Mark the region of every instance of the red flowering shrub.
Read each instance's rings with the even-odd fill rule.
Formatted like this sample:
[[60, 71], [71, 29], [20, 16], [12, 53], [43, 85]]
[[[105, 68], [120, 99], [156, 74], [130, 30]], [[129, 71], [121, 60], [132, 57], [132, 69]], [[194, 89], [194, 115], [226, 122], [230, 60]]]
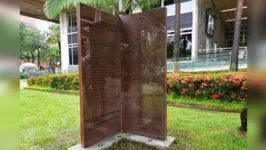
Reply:
[[172, 74], [168, 74], [167, 79], [168, 91], [173, 93], [178, 96], [184, 96], [198, 98], [210, 98], [214, 100], [242, 101], [246, 100], [247, 96], [247, 74], [246, 72], [243, 72], [239, 73], [218, 73], [214, 74], [210, 73], [202, 74], [178, 74], [180, 75]]
[[78, 73], [72, 73], [68, 74], [52, 74], [44, 75], [37, 77], [32, 77], [27, 80], [29, 86], [38, 85], [36, 86], [44, 87], [48, 87], [59, 90], [78, 90], [79, 88], [79, 80]]
[[210, 97], [214, 100], [215, 100], [219, 99], [219, 94], [214, 94]]

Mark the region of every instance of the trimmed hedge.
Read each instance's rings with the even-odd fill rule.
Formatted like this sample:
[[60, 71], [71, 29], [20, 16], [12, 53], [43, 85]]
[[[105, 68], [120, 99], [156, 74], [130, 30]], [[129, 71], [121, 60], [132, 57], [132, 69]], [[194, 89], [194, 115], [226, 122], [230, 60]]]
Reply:
[[168, 75], [167, 79], [168, 91], [172, 93], [177, 96], [181, 96], [197, 98], [210, 98], [214, 100], [239, 101], [245, 101], [248, 95], [247, 94], [247, 74], [246, 72], [242, 72], [240, 73], [227, 73], [205, 74], [198, 74], [178, 75], [172, 74]]
[[[245, 101], [247, 97], [247, 72], [230, 73], [226, 72], [220, 73], [206, 73], [202, 74], [188, 73], [182, 73], [178, 75], [169, 73], [167, 76], [167, 88], [168, 92], [173, 94], [176, 96], [199, 98], [210, 98], [214, 100], [239, 101]], [[33, 86], [46, 87], [58, 90], [79, 90], [79, 80], [78, 73], [72, 73], [70, 74], [60, 74], [44, 75], [37, 77], [30, 77], [28, 80], [28, 85]]]
[[34, 86], [47, 87], [58, 90], [78, 90], [79, 88], [79, 78], [78, 73], [72, 73], [68, 74], [50, 74], [42, 75], [38, 77], [30, 77], [27, 81], [29, 86]]
[[25, 73], [20, 73], [20, 79], [28, 79], [30, 77]]

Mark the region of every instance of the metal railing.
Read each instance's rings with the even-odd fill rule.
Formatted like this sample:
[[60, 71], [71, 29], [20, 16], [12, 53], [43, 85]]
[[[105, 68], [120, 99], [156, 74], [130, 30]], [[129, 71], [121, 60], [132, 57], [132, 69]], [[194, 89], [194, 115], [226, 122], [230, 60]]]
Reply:
[[[221, 70], [228, 70], [230, 65], [232, 52], [232, 48], [230, 47], [226, 47], [228, 48], [207, 49], [202, 49], [197, 51], [197, 57], [196, 61], [192, 62], [190, 57], [181, 57], [180, 60], [179, 64], [180, 70], [185, 71], [202, 71]], [[239, 53], [238, 57], [239, 59], [238, 64], [239, 68], [247, 68], [248, 56], [248, 51], [247, 47], [240, 47], [239, 49]], [[168, 72], [174, 71], [173, 70], [173, 65], [172, 60], [169, 59], [167, 63], [167, 68]]]
[[[232, 47], [228, 47], [226, 48], [207, 49], [202, 49], [197, 51], [197, 60], [200, 61], [230, 61], [232, 53]], [[247, 60], [248, 58], [248, 54], [247, 47], [240, 47], [239, 50], [239, 60]]]

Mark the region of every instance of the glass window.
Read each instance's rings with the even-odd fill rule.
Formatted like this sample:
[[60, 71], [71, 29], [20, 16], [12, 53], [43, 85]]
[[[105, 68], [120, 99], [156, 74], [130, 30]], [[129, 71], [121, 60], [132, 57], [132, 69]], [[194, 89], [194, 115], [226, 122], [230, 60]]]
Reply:
[[[175, 4], [175, 0], [165, 0], [164, 3], [165, 7], [167, 5]], [[179, 2], [184, 3], [182, 2], [192, 1], [190, 0], [182, 0]]]
[[[240, 41], [239, 45], [242, 46], [247, 46], [248, 44], [248, 29], [246, 28], [242, 28], [240, 32], [240, 39], [239, 43]], [[232, 47], [233, 46], [234, 30], [232, 29], [230, 31], [229, 29], [228, 40], [227, 46], [229, 47]]]
[[72, 65], [73, 63], [73, 57], [72, 48], [69, 48], [69, 65]]
[[68, 31], [69, 33], [76, 32], [77, 32], [77, 19], [75, 15], [76, 14], [72, 15], [69, 15], [69, 22]]
[[78, 65], [78, 48], [76, 47], [77, 48], [73, 48], [73, 63], [74, 65]]
[[68, 34], [68, 44], [76, 44], [77, 42], [77, 33], [72, 33], [74, 34]]
[[75, 46], [71, 46], [69, 49], [69, 64], [72, 65], [78, 65], [78, 48], [76, 44]]
[[[192, 37], [191, 30], [186, 30], [188, 31], [181, 31], [180, 44], [180, 53], [179, 57], [180, 61], [191, 61], [192, 42]], [[167, 53], [167, 57], [168, 59], [172, 59], [173, 58], [174, 42], [174, 33], [171, 33], [169, 34], [168, 35]]]
[[68, 33], [68, 37], [69, 53], [69, 64], [72, 65], [78, 65], [78, 53], [77, 36], [77, 20], [75, 14], [69, 14], [69, 20]]

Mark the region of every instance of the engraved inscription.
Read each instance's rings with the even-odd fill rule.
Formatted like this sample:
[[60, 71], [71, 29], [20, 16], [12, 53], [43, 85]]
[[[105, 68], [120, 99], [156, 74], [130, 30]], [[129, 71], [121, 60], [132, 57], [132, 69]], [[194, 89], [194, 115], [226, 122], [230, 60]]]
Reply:
[[92, 74], [91, 78], [92, 86], [93, 86], [92, 91], [92, 98], [98, 102], [109, 101], [115, 101], [117, 96], [116, 88], [115, 71], [115, 52], [112, 43], [108, 43], [100, 41], [91, 40], [90, 42], [91, 54], [91, 66], [93, 70], [91, 73]]

